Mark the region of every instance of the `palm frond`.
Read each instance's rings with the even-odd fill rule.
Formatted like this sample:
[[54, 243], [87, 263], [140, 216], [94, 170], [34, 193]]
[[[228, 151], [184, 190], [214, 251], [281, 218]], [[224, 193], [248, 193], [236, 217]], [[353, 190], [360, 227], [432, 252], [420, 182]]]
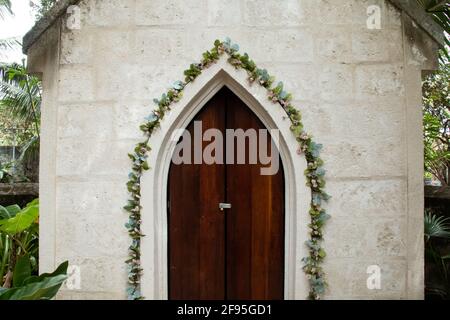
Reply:
[[31, 98], [27, 91], [22, 88], [13, 85], [13, 84], [2, 82], [0, 86], [1, 95], [3, 95], [0, 100], [0, 107], [16, 119], [20, 121], [25, 121], [27, 122], [32, 121], [33, 113], [32, 106], [32, 102], [40, 108], [40, 100], [32, 96]]
[[22, 163], [27, 163], [35, 161], [38, 161], [39, 157], [40, 143], [40, 137], [38, 136], [33, 136], [21, 149], [21, 155], [19, 159], [19, 161], [24, 162]]
[[431, 238], [450, 238], [450, 218], [445, 218], [441, 216], [440, 217], [430, 212], [426, 212], [424, 221], [425, 227], [425, 236], [428, 240]]
[[427, 13], [431, 14], [436, 22], [436, 23], [440, 25], [444, 31], [445, 35], [445, 40], [447, 47], [443, 50], [443, 54], [448, 61], [450, 58], [448, 50], [448, 47], [450, 47], [450, 0], [417, 0], [420, 5], [425, 9]]
[[24, 67], [17, 64], [0, 64], [0, 107], [9, 115], [19, 121], [27, 123], [34, 123], [36, 131], [36, 135], [38, 135], [41, 103], [41, 84], [38, 78], [27, 75]]
[[9, 0], [0, 0], [0, 18], [4, 19], [5, 13], [6, 13], [10, 15], [14, 15], [13, 14], [11, 7], [11, 1]]
[[0, 52], [3, 50], [15, 49], [20, 48], [21, 44], [18, 37], [10, 37], [12, 38], [8, 38], [0, 39]]

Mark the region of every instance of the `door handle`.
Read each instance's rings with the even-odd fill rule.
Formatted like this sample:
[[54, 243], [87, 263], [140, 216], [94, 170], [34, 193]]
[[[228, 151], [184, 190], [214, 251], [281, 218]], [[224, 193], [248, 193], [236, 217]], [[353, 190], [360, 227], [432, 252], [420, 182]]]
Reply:
[[226, 209], [231, 209], [232, 207], [232, 205], [228, 203], [219, 203], [219, 208], [222, 212], [223, 211]]

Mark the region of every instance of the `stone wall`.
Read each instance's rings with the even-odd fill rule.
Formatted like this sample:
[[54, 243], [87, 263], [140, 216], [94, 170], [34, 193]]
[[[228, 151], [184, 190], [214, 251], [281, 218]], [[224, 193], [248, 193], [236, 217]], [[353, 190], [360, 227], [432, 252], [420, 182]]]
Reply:
[[[423, 194], [421, 120], [421, 70], [434, 65], [434, 43], [406, 16], [383, 0], [197, 0], [193, 1], [175, 0], [85, 0], [80, 3], [82, 21], [80, 30], [68, 30], [65, 20], [56, 25], [30, 51], [31, 68], [44, 74], [43, 126], [41, 160], [41, 269], [46, 272], [65, 259], [81, 267], [81, 290], [62, 290], [59, 298], [125, 298], [126, 275], [125, 264], [129, 239], [125, 229], [126, 214], [120, 210], [127, 198], [125, 184], [130, 165], [127, 154], [140, 137], [139, 124], [152, 108], [152, 99], [158, 96], [175, 80], [182, 78], [182, 71], [192, 62], [199, 60], [202, 52], [211, 47], [214, 40], [230, 37], [261, 66], [282, 80], [295, 97], [295, 105], [303, 111], [305, 127], [324, 145], [323, 157], [328, 171], [328, 191], [333, 197], [327, 208], [333, 217], [326, 230], [327, 270], [329, 284], [328, 299], [419, 299], [423, 297]], [[382, 272], [382, 288], [371, 292], [366, 286], [368, 265], [380, 265]], [[366, 29], [367, 6], [380, 5], [382, 27], [379, 31]]]

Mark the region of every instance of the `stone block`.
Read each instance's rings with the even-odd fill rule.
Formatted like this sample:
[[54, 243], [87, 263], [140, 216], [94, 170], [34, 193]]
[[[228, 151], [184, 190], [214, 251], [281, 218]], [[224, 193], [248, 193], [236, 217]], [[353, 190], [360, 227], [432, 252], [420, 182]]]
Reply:
[[[280, 61], [292, 63], [297, 62], [309, 62], [314, 60], [313, 55], [313, 38], [310, 29], [304, 28], [305, 29], [292, 30], [288, 29], [281, 32], [277, 32], [269, 33], [272, 40], [270, 44], [264, 41], [258, 43], [262, 54], [264, 51], [266, 46], [274, 46], [274, 53], [275, 51], [274, 61]], [[276, 42], [272, 39], [277, 39]]]
[[398, 179], [372, 180], [329, 180], [327, 184], [326, 190], [332, 197], [328, 206], [334, 220], [338, 220], [343, 217], [376, 219], [386, 217], [403, 217], [406, 215], [407, 197], [407, 191], [406, 182], [403, 177]]
[[315, 2], [317, 10], [317, 14], [316, 23], [324, 24], [339, 25], [352, 24], [352, 7], [353, 3], [352, 1], [332, 0], [319, 0]]
[[112, 0], [105, 1], [103, 0], [84, 0], [80, 4], [82, 23], [82, 28], [94, 26], [106, 27], [126, 27], [134, 25], [134, 1]]
[[102, 217], [106, 220], [113, 219], [120, 219], [126, 216], [122, 208], [125, 204], [128, 198], [128, 193], [126, 187], [126, 175], [121, 179], [116, 179], [109, 181], [100, 181], [93, 179], [82, 181], [65, 180], [59, 179], [57, 182], [57, 195], [56, 206], [57, 212], [77, 212], [77, 216], [86, 218], [92, 215]]
[[75, 176], [87, 178], [93, 175], [106, 175], [112, 177], [119, 177], [126, 176], [129, 171], [130, 166], [130, 162], [127, 154], [132, 151], [134, 141], [125, 140], [119, 141], [102, 141], [94, 137], [87, 139], [75, 139], [71, 138], [59, 139], [57, 148], [58, 156], [56, 162], [56, 172], [58, 176]]
[[319, 86], [321, 90], [320, 95], [321, 98], [326, 101], [333, 101], [333, 102], [345, 100], [351, 100], [353, 97], [353, 68], [351, 65], [337, 64], [326, 64], [318, 67], [319, 73]]
[[[297, 26], [305, 24], [311, 16], [305, 14], [307, 1], [291, 0], [278, 1], [274, 0], [245, 0], [242, 5], [243, 7], [243, 21], [245, 25], [252, 26]], [[281, 29], [280, 32], [284, 32]]]
[[160, 98], [162, 94], [167, 92], [174, 82], [178, 80], [184, 80], [184, 70], [189, 68], [189, 64], [182, 61], [176, 61], [173, 66], [168, 66], [149, 63], [136, 68], [133, 77], [133, 89], [134, 93], [133, 95], [134, 99], [141, 99], [141, 101], [146, 101], [145, 107], [149, 112], [155, 108], [153, 101], [154, 98]]
[[113, 120], [113, 124], [115, 135], [118, 139], [131, 139], [142, 140], [143, 134], [139, 127], [142, 123], [146, 122], [145, 117], [149, 116], [153, 108], [155, 108], [154, 104], [148, 100], [143, 100], [141, 101], [132, 101], [120, 103], [116, 103], [114, 106]]
[[[406, 279], [405, 275], [406, 269], [406, 263], [404, 259], [393, 259], [376, 258], [372, 259], [328, 259], [324, 267], [328, 274], [327, 278], [329, 285], [329, 290], [325, 299], [347, 299], [376, 300], [380, 299], [397, 300], [406, 298], [405, 287], [406, 289]], [[380, 267], [381, 275], [381, 289], [371, 290], [367, 288], [367, 279], [371, 275], [367, 273], [367, 268], [372, 265], [376, 265]]]
[[59, 102], [65, 102], [93, 101], [94, 96], [94, 75], [93, 68], [85, 65], [64, 65], [60, 67], [58, 84], [59, 90]]
[[132, 50], [132, 46], [134, 39], [134, 34], [132, 31], [124, 30], [101, 30], [96, 32], [95, 43], [95, 49], [96, 65], [100, 68], [111, 68], [111, 66], [115, 66], [126, 63], [130, 58], [130, 53]]
[[208, 0], [208, 26], [236, 26], [240, 25], [242, 21], [241, 6], [242, 1], [238, 0], [229, 0], [225, 1], [221, 0]]
[[103, 257], [109, 257], [110, 261], [119, 260], [123, 263], [130, 241], [127, 231], [124, 225], [127, 221], [126, 213], [119, 215], [114, 219], [107, 219], [102, 215], [80, 216], [78, 212], [70, 211], [57, 212], [56, 229], [56, 257], [63, 257], [70, 260], [71, 258], [78, 257], [94, 258]]
[[387, 177], [397, 177], [406, 175], [406, 145], [398, 143], [398, 137], [385, 139], [382, 143], [373, 143], [372, 139], [363, 140], [365, 139], [350, 141], [347, 139], [331, 141], [319, 141], [324, 143], [322, 158], [325, 162], [325, 166], [330, 177], [339, 178], [352, 178], [356, 177], [360, 178]]
[[69, 265], [78, 268], [80, 279], [80, 288], [70, 288], [66, 285], [62, 286], [61, 290], [68, 293], [77, 294], [81, 292], [93, 292], [116, 293], [121, 293], [126, 291], [127, 281], [127, 274], [126, 270], [127, 266], [121, 261], [126, 259], [126, 255], [121, 258], [123, 259], [111, 259], [111, 257], [94, 257], [71, 256], [67, 257], [59, 257], [58, 261], [69, 261]]
[[139, 67], [131, 63], [125, 62], [121, 64], [117, 64], [113, 67], [98, 67], [96, 70], [96, 88], [95, 92], [97, 101], [109, 101], [107, 102], [115, 101], [128, 100], [134, 98], [136, 94], [136, 88], [135, 77], [136, 71]]
[[[174, 63], [184, 59], [187, 62], [191, 63], [195, 60], [187, 60], [186, 57], [188, 54], [186, 50], [190, 51], [192, 47], [196, 46], [198, 51], [197, 56], [199, 60], [201, 53], [205, 51], [206, 48], [199, 47], [193, 42], [189, 43], [189, 33], [181, 30], [154, 30], [145, 28], [136, 30], [135, 35], [135, 54], [136, 62], [143, 64], [151, 64], [156, 65], [163, 61], [165, 65], [173, 65]], [[211, 43], [207, 48], [212, 46], [212, 41]]]
[[285, 89], [292, 93], [294, 98], [299, 102], [297, 106], [300, 110], [304, 109], [302, 101], [311, 101], [317, 98], [320, 92], [320, 88], [318, 85], [318, 76], [315, 67], [316, 66], [311, 63], [281, 64], [262, 63], [260, 68], [267, 68], [271, 75], [275, 76], [276, 81], [283, 81]]
[[405, 92], [404, 81], [404, 67], [400, 64], [377, 64], [373, 65], [363, 65], [357, 66], [355, 73], [356, 95], [359, 98], [378, 99], [385, 96], [400, 97], [404, 96]]
[[[406, 217], [392, 218], [379, 218], [371, 216], [358, 218], [352, 217], [338, 217], [330, 220], [326, 228], [326, 233], [324, 237], [326, 250], [330, 258], [357, 258], [366, 257], [370, 258], [381, 257], [405, 257], [407, 237], [406, 232]], [[331, 204], [329, 211], [332, 215], [333, 209]]]
[[208, 1], [206, 0], [191, 1], [187, 2], [182, 0], [167, 0], [163, 2], [143, 0], [136, 0], [136, 23], [138, 26], [157, 25], [201, 25], [206, 23]]
[[69, 138], [88, 139], [94, 136], [100, 141], [102, 140], [109, 141], [113, 134], [112, 111], [112, 106], [108, 104], [94, 104], [90, 104], [60, 105], [58, 109], [58, 131], [57, 133], [59, 138]]
[[61, 49], [60, 64], [91, 64], [93, 57], [93, 36], [92, 32], [85, 30], [70, 30], [66, 28], [61, 34]]
[[330, 28], [325, 26], [324, 28], [320, 28], [314, 32], [315, 36], [316, 52], [315, 50], [316, 59], [337, 63], [348, 63], [352, 62], [352, 35], [347, 26], [337, 26]]
[[361, 101], [337, 103], [325, 102], [327, 103], [315, 102], [294, 101], [294, 105], [298, 106], [303, 115], [303, 121], [306, 128], [309, 132], [313, 133], [316, 138], [323, 142], [333, 142], [337, 136], [344, 138], [351, 139], [366, 139], [374, 144], [381, 143], [387, 139], [396, 139], [398, 144], [402, 144], [406, 141], [405, 124], [406, 123], [404, 101], [401, 99], [391, 99], [373, 102]]
[[370, 30], [366, 28], [354, 28], [352, 34], [353, 34], [352, 41], [352, 50], [353, 60], [356, 62], [387, 62], [385, 61], [400, 62], [403, 58], [403, 46], [399, 45], [402, 41], [402, 33], [400, 28], [396, 29], [392, 29]]

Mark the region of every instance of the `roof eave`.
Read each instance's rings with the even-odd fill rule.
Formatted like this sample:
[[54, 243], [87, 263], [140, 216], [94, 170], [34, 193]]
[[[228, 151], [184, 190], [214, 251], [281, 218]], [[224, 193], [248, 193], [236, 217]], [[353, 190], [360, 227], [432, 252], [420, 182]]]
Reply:
[[32, 28], [23, 38], [22, 50], [24, 54], [27, 54], [30, 48], [41, 36], [45, 31], [53, 25], [58, 18], [65, 14], [68, 8], [72, 5], [75, 5], [82, 0], [61, 0], [56, 2], [54, 6], [39, 20], [36, 23]]
[[445, 36], [442, 27], [425, 11], [423, 7], [421, 7], [417, 1], [405, 0], [389, 0], [393, 5], [404, 12], [419, 26], [437, 43], [443, 48], [446, 46]]

